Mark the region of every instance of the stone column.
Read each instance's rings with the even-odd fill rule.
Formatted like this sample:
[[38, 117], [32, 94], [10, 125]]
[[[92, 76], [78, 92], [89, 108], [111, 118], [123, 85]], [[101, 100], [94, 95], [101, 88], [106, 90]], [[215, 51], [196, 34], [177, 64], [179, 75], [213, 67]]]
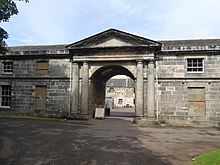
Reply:
[[143, 85], [144, 84], [143, 79], [143, 61], [138, 61], [137, 64], [137, 71], [136, 86], [136, 92], [135, 107], [136, 105], [135, 110], [136, 116], [143, 116], [144, 114], [144, 101], [143, 103], [144, 98]]
[[71, 113], [76, 113], [78, 112], [79, 100], [79, 64], [75, 62], [73, 62], [72, 65], [72, 94]]
[[93, 105], [93, 84], [91, 80], [89, 80], [89, 105], [87, 106], [92, 107], [88, 110], [90, 111], [94, 110], [92, 109]]
[[155, 117], [155, 81], [154, 66], [154, 61], [149, 61], [148, 66], [148, 82], [147, 97], [147, 112], [149, 117]]
[[83, 62], [82, 71], [82, 97], [81, 112], [85, 114], [89, 113], [88, 112], [89, 98], [89, 67], [88, 62]]

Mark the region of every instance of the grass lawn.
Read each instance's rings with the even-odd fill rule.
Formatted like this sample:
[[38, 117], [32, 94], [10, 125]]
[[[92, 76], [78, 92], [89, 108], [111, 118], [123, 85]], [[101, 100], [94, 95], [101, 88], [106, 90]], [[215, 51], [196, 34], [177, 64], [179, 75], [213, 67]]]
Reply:
[[220, 150], [213, 150], [215, 151], [210, 151], [195, 158], [195, 161], [192, 162], [191, 165], [220, 165]]

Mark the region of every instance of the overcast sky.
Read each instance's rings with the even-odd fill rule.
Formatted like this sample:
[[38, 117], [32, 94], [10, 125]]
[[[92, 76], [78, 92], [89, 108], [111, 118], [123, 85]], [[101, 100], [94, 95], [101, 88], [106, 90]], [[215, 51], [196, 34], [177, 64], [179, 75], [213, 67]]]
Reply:
[[8, 32], [10, 37], [7, 41], [8, 45], [33, 45], [56, 44], [69, 44], [85, 38], [108, 29], [110, 28], [114, 28], [154, 40], [187, 39], [220, 38], [220, 0], [29, 0], [31, 3], [17, 2], [17, 5], [20, 12], [19, 15], [12, 17], [9, 22], [0, 24]]

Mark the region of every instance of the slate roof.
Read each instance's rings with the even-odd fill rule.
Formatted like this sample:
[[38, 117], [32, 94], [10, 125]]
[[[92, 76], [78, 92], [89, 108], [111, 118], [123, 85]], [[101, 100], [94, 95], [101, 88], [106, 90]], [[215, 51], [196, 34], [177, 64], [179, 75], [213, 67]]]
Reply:
[[[170, 40], [158, 41], [163, 44], [162, 49], [163, 50], [170, 50], [174, 49], [176, 50], [192, 50], [207, 49], [205, 50], [214, 49], [220, 49], [220, 39], [193, 39], [191, 40]], [[183, 48], [184, 46], [184, 49]]]
[[199, 45], [203, 44], [205, 45], [216, 44], [220, 44], [220, 39], [192, 39], [190, 40], [164, 40], [158, 41], [161, 43], [165, 45]]
[[[163, 44], [162, 49], [163, 51], [170, 50], [181, 50], [181, 47], [185, 47], [185, 50], [197, 49], [220, 50], [220, 39], [200, 39], [196, 40], [195, 39], [191, 40], [170, 40], [158, 41]], [[68, 53], [68, 50], [64, 47], [68, 46], [64, 44], [62, 45], [46, 45], [28, 46], [10, 46], [9, 48], [13, 55], [14, 54], [21, 54], [22, 51], [23, 53], [24, 54], [33, 54], [52, 53]]]
[[10, 53], [10, 54], [19, 55], [23, 55], [27, 54], [29, 55], [46, 54], [53, 54], [51, 53], [58, 54], [62, 54], [60, 53], [64, 54], [69, 52], [68, 51], [65, 47], [66, 45], [62, 44], [64, 45], [44, 45], [28, 46], [11, 46], [9, 47]]
[[11, 51], [29, 51], [44, 50], [56, 50], [65, 49], [66, 44], [62, 44], [64, 45], [44, 45], [28, 46], [11, 46], [9, 47]]
[[72, 51], [72, 49], [86, 47], [91, 48], [96, 44], [102, 43], [107, 39], [113, 37], [114, 37], [125, 42], [129, 43], [135, 47], [136, 46], [146, 45], [159, 47], [158, 48], [160, 49], [162, 43], [162, 51], [184, 51], [190, 50], [188, 51], [195, 50], [220, 50], [220, 39], [203, 39], [181, 40], [166, 40], [156, 41], [152, 40], [139, 36], [122, 31], [115, 29], [109, 29], [107, 30], [91, 36], [82, 40], [76, 42], [72, 44], [66, 45], [68, 44], [54, 45], [48, 45], [26, 46], [13, 46], [9, 47], [11, 51], [10, 54], [21, 55], [25, 55], [25, 54], [29, 55], [44, 54], [61, 54], [61, 53], [65, 54], [69, 53], [68, 49]]

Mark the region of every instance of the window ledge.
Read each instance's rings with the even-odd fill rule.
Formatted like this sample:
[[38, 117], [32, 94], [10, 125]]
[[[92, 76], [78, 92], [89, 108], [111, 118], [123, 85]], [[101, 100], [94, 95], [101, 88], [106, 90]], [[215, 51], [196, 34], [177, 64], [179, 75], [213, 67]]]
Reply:
[[188, 73], [192, 74], [190, 73], [195, 74], [203, 74], [205, 72], [186, 72]]
[[12, 107], [8, 106], [0, 106], [0, 109], [10, 109]]
[[13, 75], [13, 71], [12, 73], [8, 72], [2, 72], [2, 75]]

